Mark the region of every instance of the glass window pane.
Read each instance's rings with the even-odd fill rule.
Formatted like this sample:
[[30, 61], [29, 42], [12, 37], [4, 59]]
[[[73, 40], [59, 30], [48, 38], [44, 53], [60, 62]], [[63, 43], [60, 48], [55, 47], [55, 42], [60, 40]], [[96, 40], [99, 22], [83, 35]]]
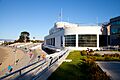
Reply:
[[75, 47], [76, 45], [76, 35], [65, 35], [65, 46], [68, 47]]
[[78, 46], [81, 47], [97, 47], [97, 35], [78, 35]]

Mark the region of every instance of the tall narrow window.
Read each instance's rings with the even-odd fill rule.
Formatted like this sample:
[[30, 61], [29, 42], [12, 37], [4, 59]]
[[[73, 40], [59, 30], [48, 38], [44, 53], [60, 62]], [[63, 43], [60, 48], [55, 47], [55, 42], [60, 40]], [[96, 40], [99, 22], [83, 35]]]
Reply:
[[53, 46], [55, 46], [55, 38], [53, 38]]

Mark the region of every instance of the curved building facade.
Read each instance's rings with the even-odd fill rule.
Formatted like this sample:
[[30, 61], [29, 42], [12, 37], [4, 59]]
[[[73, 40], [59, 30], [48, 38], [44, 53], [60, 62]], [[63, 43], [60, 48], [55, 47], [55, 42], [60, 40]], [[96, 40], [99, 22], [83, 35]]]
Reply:
[[73, 50], [87, 50], [87, 48], [95, 50], [97, 49], [101, 49], [99, 47], [99, 35], [103, 34], [101, 32], [101, 27], [99, 26], [89, 26], [74, 24], [66, 22], [58, 22], [56, 23], [55, 23], [54, 27], [49, 31], [49, 35], [45, 36], [44, 41], [44, 46], [48, 48], [55, 49], [61, 49], [65, 48]]

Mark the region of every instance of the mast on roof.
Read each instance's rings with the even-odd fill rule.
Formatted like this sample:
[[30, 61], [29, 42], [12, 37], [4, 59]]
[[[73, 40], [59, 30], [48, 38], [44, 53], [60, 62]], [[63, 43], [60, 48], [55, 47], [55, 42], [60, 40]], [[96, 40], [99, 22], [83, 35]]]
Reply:
[[61, 9], [58, 17], [58, 21], [62, 22], [62, 18], [63, 16], [62, 11], [62, 7]]
[[62, 9], [61, 7], [60, 18], [61, 23], [62, 21], [62, 15], [63, 17], [62, 13]]

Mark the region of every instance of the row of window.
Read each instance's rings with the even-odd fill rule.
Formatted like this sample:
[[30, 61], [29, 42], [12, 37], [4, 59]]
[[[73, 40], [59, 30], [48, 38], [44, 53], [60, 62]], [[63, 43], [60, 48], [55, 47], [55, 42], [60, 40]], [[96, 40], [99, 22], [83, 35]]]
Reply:
[[120, 21], [114, 21], [116, 22], [111, 22], [111, 25], [120, 25]]
[[[81, 47], [97, 47], [97, 35], [78, 35], [78, 46]], [[63, 36], [65, 37], [65, 47], [75, 47], [76, 45], [76, 35], [67, 35]], [[55, 38], [51, 38], [46, 40], [46, 44], [49, 45], [55, 46]], [[61, 46], [63, 46], [63, 40], [61, 35]]]
[[[46, 40], [46, 44], [49, 45], [55, 46], [55, 38], [51, 38]], [[63, 45], [63, 39], [61, 35], [61, 48]]]
[[46, 40], [46, 44], [49, 45], [55, 46], [55, 38], [51, 38]]
[[114, 34], [120, 34], [120, 28], [113, 28], [112, 30], [111, 28], [111, 33]]
[[[97, 47], [97, 35], [78, 35], [78, 46], [81, 47]], [[69, 46], [74, 47], [76, 46], [76, 35], [65, 35], [65, 46], [67, 47], [71, 47]]]

